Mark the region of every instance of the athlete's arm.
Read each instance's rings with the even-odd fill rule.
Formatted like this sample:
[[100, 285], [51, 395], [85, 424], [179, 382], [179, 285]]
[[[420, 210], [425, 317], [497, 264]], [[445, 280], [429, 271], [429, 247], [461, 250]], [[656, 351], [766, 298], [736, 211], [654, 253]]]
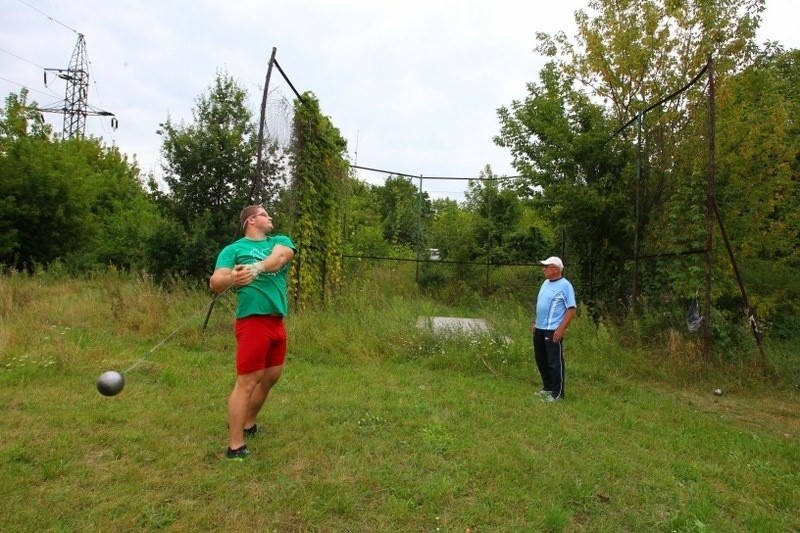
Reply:
[[275, 245], [270, 255], [255, 264], [259, 271], [272, 272], [277, 272], [290, 261], [294, 258], [295, 252], [292, 248], [284, 245]]
[[244, 265], [238, 265], [233, 268], [221, 267], [215, 270], [209, 281], [210, 289], [215, 293], [220, 293], [226, 290], [232, 286], [240, 286], [245, 285], [252, 281], [252, 274], [246, 269]]

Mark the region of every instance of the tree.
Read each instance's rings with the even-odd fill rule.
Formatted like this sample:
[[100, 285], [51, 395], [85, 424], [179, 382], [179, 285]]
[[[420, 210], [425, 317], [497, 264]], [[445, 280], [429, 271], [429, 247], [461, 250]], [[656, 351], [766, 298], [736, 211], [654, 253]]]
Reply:
[[343, 251], [348, 255], [385, 257], [389, 255], [389, 243], [384, 239], [380, 213], [378, 207], [378, 187], [351, 177], [347, 181], [345, 207], [343, 211], [344, 220], [343, 221], [344, 234]]
[[631, 290], [623, 280], [631, 278], [625, 262], [644, 248], [634, 237], [641, 236], [646, 246], [665, 233], [664, 216], [681, 191], [689, 189], [703, 152], [694, 126], [705, 123], [702, 83], [668, 101], [643, 118], [642, 142], [636, 147], [634, 129], [614, 135], [617, 128], [685, 84], [703, 68], [709, 55], [718, 58], [715, 67], [720, 81], [747, 66], [754, 51], [753, 39], [764, 4], [763, 0], [724, 0], [719, 2], [654, 0], [595, 0], [589, 3], [592, 15], [582, 10], [575, 14], [578, 30], [574, 43], [562, 33], [554, 35], [538, 34], [538, 51], [553, 59], [540, 73], [540, 84], [529, 84], [527, 100], [499, 110], [502, 128], [496, 142], [511, 149], [515, 168], [529, 180], [519, 187], [550, 211], [553, 222], [561, 226], [567, 241], [561, 245], [581, 267], [578, 283], [598, 303], [627, 301]]
[[480, 222], [475, 214], [461, 207], [453, 200], [434, 200], [433, 205], [434, 213], [428, 237], [430, 246], [439, 250], [439, 255], [442, 260], [455, 262], [455, 276], [458, 281], [463, 281], [467, 278], [468, 270], [468, 265], [476, 256], [480, 249], [476, 244], [475, 237], [476, 229]]
[[[778, 335], [787, 336], [797, 331], [800, 291], [800, 151], [800, 50], [787, 51], [773, 44], [767, 46], [751, 66], [726, 80], [718, 89], [717, 131], [720, 138], [717, 162], [717, 201], [730, 237], [753, 305], [758, 307], [760, 315], [772, 323]], [[728, 297], [732, 304], [732, 312], [740, 313], [740, 300], [728, 258], [720, 248], [717, 262], [726, 267], [726, 273], [717, 281], [719, 297]]]
[[73, 166], [73, 187], [77, 187], [77, 194], [88, 208], [87, 220], [90, 228], [81, 230], [80, 243], [73, 254], [78, 262], [86, 266], [111, 264], [124, 269], [140, 268], [145, 267], [146, 245], [160, 219], [156, 205], [149, 199], [139, 176], [139, 170], [135, 163], [130, 163], [117, 147], [104, 147], [96, 139], [70, 139], [63, 142], [62, 148], [73, 162], [79, 162], [80, 166]]
[[116, 148], [104, 147], [98, 139], [84, 139], [52, 140], [50, 128], [40, 123], [35, 103], [28, 105], [25, 91], [8, 97], [5, 111], [0, 118], [0, 261], [10, 267], [32, 269], [35, 264], [47, 265], [58, 259], [66, 263], [69, 269], [76, 272], [88, 271], [99, 265], [113, 264], [119, 267], [130, 268], [142, 266], [144, 243], [152, 229], [156, 215], [155, 208], [148, 200], [138, 177], [138, 168], [121, 155]]
[[497, 144], [511, 149], [514, 167], [526, 178], [511, 185], [541, 213], [556, 238], [551, 253], [556, 252], [580, 274], [574, 281], [585, 303], [623, 301], [625, 289], [621, 282], [624, 265], [623, 258], [631, 256], [633, 187], [628, 186], [631, 182], [632, 151], [625, 141], [613, 136], [612, 123], [601, 108], [573, 86], [573, 82], [558, 71], [553, 62], [540, 72], [540, 83], [528, 83], [528, 95], [524, 101], [514, 101], [510, 108], [500, 108], [501, 134], [494, 139]]
[[150, 257], [158, 271], [185, 274], [198, 278], [205, 278], [213, 266], [216, 253], [237, 235], [238, 214], [246, 204], [262, 200], [249, 197], [255, 170], [256, 128], [247, 105], [247, 93], [234, 79], [224, 73], [218, 73], [208, 92], [196, 99], [196, 106], [192, 112], [194, 123], [176, 125], [169, 116], [156, 132], [164, 138], [162, 145], [164, 180], [168, 188], [166, 192], [156, 191], [151, 184], [151, 191], [166, 215], [174, 222], [170, 229], [162, 228], [151, 244], [151, 250], [163, 249], [165, 243], [156, 242], [162, 237], [176, 246], [163, 264], [156, 256]]
[[400, 176], [389, 176], [383, 186], [377, 187], [378, 203], [383, 229], [383, 234], [386, 241], [395, 244], [405, 245], [412, 249], [422, 246], [422, 240], [424, 233], [424, 228], [431, 215], [431, 206], [429, 197], [426, 192], [420, 193], [418, 189], [409, 178]]
[[[722, 0], [711, 2], [700, 0], [591, 0], [588, 4], [589, 12], [580, 9], [574, 14], [578, 30], [573, 44], [562, 31], [553, 36], [537, 33], [539, 44], [537, 50], [556, 61], [557, 69], [566, 78], [576, 80], [595, 97], [603, 101], [615, 122], [625, 122], [648, 105], [665, 96], [665, 91], [681, 87], [705, 65], [709, 55], [715, 56], [717, 76], [723, 77], [740, 69], [748, 63], [755, 51], [754, 36], [765, 4], [765, 0]], [[686, 100], [680, 97], [667, 105], [676, 111], [685, 107]]]
[[535, 225], [523, 224], [523, 215], [527, 208], [514, 189], [510, 186], [511, 182], [498, 177], [492, 171], [488, 164], [480, 174], [480, 180], [470, 180], [466, 194], [465, 207], [477, 216], [479, 221], [474, 238], [476, 243], [476, 249], [480, 249], [483, 260], [496, 264], [523, 263], [528, 262], [546, 252], [546, 244], [540, 229]]

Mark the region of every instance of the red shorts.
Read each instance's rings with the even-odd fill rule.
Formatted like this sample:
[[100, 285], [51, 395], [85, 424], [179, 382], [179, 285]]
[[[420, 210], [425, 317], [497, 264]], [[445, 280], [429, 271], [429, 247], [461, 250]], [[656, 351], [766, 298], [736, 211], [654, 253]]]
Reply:
[[287, 339], [282, 316], [255, 315], [235, 320], [235, 335], [237, 344], [236, 357], [236, 364], [237, 376], [262, 370], [270, 367], [279, 366], [284, 363], [287, 347]]

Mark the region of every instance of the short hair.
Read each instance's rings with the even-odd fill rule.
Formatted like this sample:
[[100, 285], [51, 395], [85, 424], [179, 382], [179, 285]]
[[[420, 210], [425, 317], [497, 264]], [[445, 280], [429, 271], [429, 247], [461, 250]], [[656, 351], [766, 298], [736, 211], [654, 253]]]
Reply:
[[259, 210], [263, 209], [263, 206], [259, 205], [247, 205], [240, 213], [240, 230], [244, 231], [247, 220], [251, 217], [257, 214]]

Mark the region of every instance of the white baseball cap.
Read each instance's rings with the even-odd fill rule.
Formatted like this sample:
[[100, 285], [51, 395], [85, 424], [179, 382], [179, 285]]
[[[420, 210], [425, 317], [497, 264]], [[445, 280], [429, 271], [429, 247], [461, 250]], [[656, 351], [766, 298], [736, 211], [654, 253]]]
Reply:
[[554, 256], [552, 256], [539, 262], [543, 265], [552, 265], [558, 267], [561, 271], [564, 268], [562, 260], [558, 257]]

